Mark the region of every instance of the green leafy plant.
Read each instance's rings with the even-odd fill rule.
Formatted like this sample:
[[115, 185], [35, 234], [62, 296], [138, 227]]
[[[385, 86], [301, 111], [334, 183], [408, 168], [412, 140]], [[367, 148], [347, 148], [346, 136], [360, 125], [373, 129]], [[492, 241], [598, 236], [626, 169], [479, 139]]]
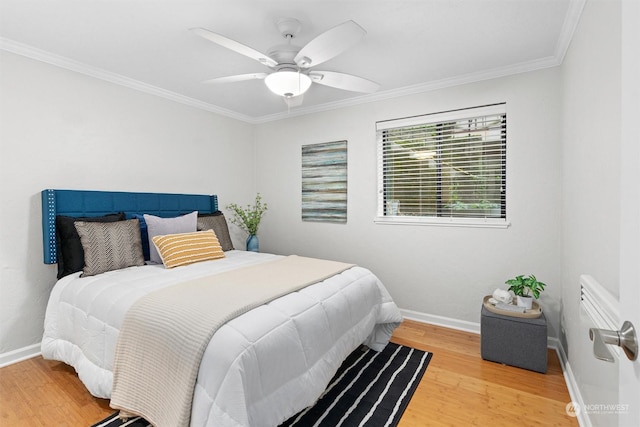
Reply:
[[256, 196], [255, 203], [253, 205], [247, 205], [245, 209], [234, 203], [229, 204], [226, 208], [233, 212], [233, 217], [230, 221], [252, 235], [256, 235], [262, 217], [268, 208], [267, 204], [262, 202], [262, 199], [259, 193]]
[[546, 284], [537, 280], [537, 278], [532, 274], [527, 277], [523, 275], [516, 276], [515, 278], [508, 280], [504, 283], [509, 285], [508, 291], [513, 291], [516, 296], [532, 296], [537, 299], [539, 298], [541, 292], [544, 291]]

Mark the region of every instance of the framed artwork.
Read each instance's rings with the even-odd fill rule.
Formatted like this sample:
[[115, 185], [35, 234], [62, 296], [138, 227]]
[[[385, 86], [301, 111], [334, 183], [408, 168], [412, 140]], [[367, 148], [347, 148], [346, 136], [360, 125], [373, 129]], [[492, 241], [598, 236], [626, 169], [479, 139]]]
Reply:
[[308, 221], [342, 223], [346, 223], [347, 219], [347, 141], [332, 142], [313, 144], [302, 146], [302, 221]]

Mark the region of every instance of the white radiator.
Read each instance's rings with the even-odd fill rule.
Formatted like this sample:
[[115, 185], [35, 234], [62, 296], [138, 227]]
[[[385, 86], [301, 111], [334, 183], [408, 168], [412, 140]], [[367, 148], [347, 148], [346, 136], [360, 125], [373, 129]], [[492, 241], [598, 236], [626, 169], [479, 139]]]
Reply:
[[[621, 324], [619, 308], [619, 301], [592, 277], [588, 275], [580, 275], [581, 294], [580, 296], [581, 300], [580, 305], [593, 324], [593, 327], [601, 329], [616, 330], [620, 328]], [[614, 352], [619, 356], [621, 352], [619, 347], [610, 346], [610, 350], [618, 350]]]
[[579, 378], [580, 390], [582, 397], [581, 427], [609, 427], [618, 424], [618, 414], [600, 410], [605, 405], [618, 403], [618, 366], [621, 357], [625, 357], [620, 348], [615, 346], [608, 346], [609, 350], [613, 353], [614, 363], [598, 360], [593, 353], [593, 343], [589, 338], [589, 328], [595, 328], [613, 330], [618, 330], [621, 325], [618, 300], [592, 277], [588, 275], [580, 275], [580, 323], [578, 340], [575, 349], [578, 355], [574, 358], [575, 366], [574, 374]]

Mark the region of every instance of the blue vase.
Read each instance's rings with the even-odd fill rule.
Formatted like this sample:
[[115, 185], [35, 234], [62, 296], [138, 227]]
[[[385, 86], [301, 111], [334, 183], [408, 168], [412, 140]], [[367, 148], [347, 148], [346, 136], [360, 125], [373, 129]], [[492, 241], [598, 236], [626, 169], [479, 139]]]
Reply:
[[249, 251], [255, 252], [259, 252], [259, 241], [257, 235], [250, 234], [247, 239], [246, 244], [246, 250]]

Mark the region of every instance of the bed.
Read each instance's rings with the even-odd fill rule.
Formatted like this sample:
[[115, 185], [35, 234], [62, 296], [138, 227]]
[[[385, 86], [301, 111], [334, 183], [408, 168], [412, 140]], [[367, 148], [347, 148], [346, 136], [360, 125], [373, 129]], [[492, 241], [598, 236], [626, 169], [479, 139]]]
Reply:
[[[383, 285], [373, 273], [359, 266], [350, 266], [336, 274], [260, 305], [228, 321], [218, 328], [208, 342], [198, 366], [188, 419], [190, 426], [275, 426], [316, 401], [345, 358], [362, 343], [376, 350], [384, 349], [394, 329], [403, 321], [398, 309]], [[225, 248], [224, 256], [172, 268], [148, 263], [87, 275], [80, 271], [67, 274], [60, 278], [52, 290], [46, 313], [42, 349], [43, 357], [72, 365], [90, 393], [96, 397], [111, 398], [114, 381], [114, 358], [121, 329], [130, 309], [140, 301], [163, 290], [176, 289], [184, 283], [256, 268], [282, 260], [283, 256]], [[60, 256], [60, 230], [56, 229], [57, 217], [96, 217], [119, 212], [122, 224], [144, 213], [163, 218], [175, 218], [197, 210], [200, 215], [219, 215], [217, 196], [61, 190], [44, 190], [42, 194], [44, 263], [56, 263]]]

